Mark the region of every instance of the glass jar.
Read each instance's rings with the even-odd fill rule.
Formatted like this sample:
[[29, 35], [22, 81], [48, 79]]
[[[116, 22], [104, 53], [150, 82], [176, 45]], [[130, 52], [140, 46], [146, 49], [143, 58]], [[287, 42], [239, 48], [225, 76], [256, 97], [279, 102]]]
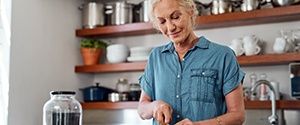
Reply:
[[130, 100], [133, 101], [139, 101], [140, 96], [141, 92], [141, 86], [137, 83], [131, 83], [130, 86]]
[[118, 78], [118, 83], [116, 85], [116, 89], [118, 93], [129, 93], [130, 89], [130, 87], [128, 83], [128, 80], [124, 78], [120, 78], [119, 80]]
[[82, 125], [82, 107], [80, 103], [75, 98], [75, 94], [77, 94], [73, 91], [51, 91], [50, 94], [50, 100], [45, 103], [43, 109], [43, 125]]

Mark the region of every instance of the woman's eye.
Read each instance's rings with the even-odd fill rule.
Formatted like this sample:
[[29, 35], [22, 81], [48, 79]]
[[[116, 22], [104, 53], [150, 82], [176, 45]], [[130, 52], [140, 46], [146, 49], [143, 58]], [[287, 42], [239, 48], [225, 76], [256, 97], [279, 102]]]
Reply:
[[179, 19], [179, 16], [174, 16], [173, 19]]
[[167, 21], [163, 20], [159, 20], [160, 25], [161, 24], [163, 24]]

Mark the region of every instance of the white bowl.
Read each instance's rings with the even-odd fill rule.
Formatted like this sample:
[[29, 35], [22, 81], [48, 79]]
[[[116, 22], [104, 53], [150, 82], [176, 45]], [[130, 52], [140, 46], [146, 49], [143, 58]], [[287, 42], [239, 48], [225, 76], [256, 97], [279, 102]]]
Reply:
[[111, 44], [113, 45], [109, 45], [107, 48], [106, 56], [109, 63], [119, 63], [124, 62], [126, 61], [129, 54], [129, 49], [127, 45], [123, 44]]
[[114, 54], [111, 54], [107, 53], [107, 56], [106, 56], [109, 63], [118, 63], [125, 62], [127, 60], [128, 54], [129, 53], [122, 53], [116, 54], [118, 53]]
[[113, 45], [109, 45], [106, 50], [109, 51], [127, 51], [128, 52], [129, 51], [129, 47], [127, 45], [123, 44], [111, 44]]

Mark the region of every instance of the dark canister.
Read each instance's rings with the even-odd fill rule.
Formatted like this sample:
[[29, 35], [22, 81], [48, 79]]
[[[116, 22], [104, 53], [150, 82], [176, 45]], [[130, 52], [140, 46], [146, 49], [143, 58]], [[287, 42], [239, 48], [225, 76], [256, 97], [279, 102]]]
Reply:
[[80, 103], [75, 98], [75, 92], [73, 91], [51, 91], [50, 94], [50, 100], [49, 100], [44, 104], [43, 111], [43, 125], [82, 125], [82, 107]]
[[137, 83], [131, 83], [130, 86], [130, 91], [129, 96], [130, 94], [130, 100], [133, 101], [138, 101], [140, 97], [141, 92], [141, 88], [139, 84]]

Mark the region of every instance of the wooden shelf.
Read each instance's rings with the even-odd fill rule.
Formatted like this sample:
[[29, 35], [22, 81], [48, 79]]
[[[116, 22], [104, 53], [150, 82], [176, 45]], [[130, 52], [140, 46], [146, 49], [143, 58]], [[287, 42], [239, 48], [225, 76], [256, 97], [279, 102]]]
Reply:
[[[241, 66], [249, 66], [268, 65], [273, 64], [271, 65], [278, 64], [287, 64], [293, 62], [300, 62], [300, 52], [292, 52], [294, 53], [274, 54], [269, 54], [250, 56], [240, 56], [236, 58]], [[80, 73], [100, 73], [115, 72], [119, 72], [138, 71], [143, 71], [146, 65], [146, 62], [127, 62], [129, 63], [109, 64], [103, 64], [88, 66], [76, 66], [75, 68], [75, 72]]]
[[138, 103], [137, 101], [127, 101], [125, 102], [82, 102], [81, 104], [84, 110], [85, 109], [107, 109], [111, 110], [126, 109], [137, 109]]
[[[196, 29], [206, 29], [237, 26], [248, 25], [261, 24], [270, 23], [283, 22], [300, 20], [300, 5], [293, 5], [291, 6], [279, 7], [273, 8], [269, 8], [244, 12], [238, 12], [228, 13], [216, 15], [201, 16], [196, 19], [196, 25], [197, 23]], [[127, 36], [138, 35], [142, 35], [156, 33], [159, 31], [156, 31], [151, 23], [133, 23], [129, 24], [119, 25], [104, 26], [98, 27], [91, 29], [76, 29], [76, 36], [83, 37], [97, 36], [102, 38], [107, 37]]]
[[243, 66], [248, 66], [255, 65], [253, 66], [264, 65], [268, 65], [273, 64], [271, 65], [282, 64], [287, 64], [293, 62], [300, 62], [300, 52], [292, 52], [292, 53], [274, 54], [265, 54], [250, 56], [241, 56], [237, 57], [237, 59], [240, 65]]
[[[125, 102], [85, 102], [81, 103], [83, 109], [98, 109], [111, 110], [130, 109], [137, 109], [138, 103], [137, 101], [129, 101]], [[300, 100], [279, 100], [275, 103], [277, 104], [277, 109], [300, 109]], [[245, 109], [271, 109], [271, 101], [245, 101]]]
[[134, 62], [134, 63], [129, 62], [127, 63], [110, 64], [90, 65], [92, 66], [76, 66], [75, 68], [75, 72], [85, 73], [106, 72], [120, 72], [137, 71], [143, 71], [146, 66], [146, 62]]
[[291, 6], [279, 7], [273, 8], [269, 8], [256, 10], [245, 12], [239, 12], [227, 13], [218, 15], [202, 16], [198, 18], [197, 23], [198, 25], [199, 23], [198, 29], [208, 29], [215, 28], [228, 27], [246, 25], [263, 24], [268, 23], [272, 23], [283, 22], [300, 20], [300, 5], [293, 5]]
[[[276, 101], [276, 108], [279, 109], [300, 109], [300, 100], [280, 100]], [[248, 109], [271, 109], [271, 101], [245, 101], [245, 108]]]

